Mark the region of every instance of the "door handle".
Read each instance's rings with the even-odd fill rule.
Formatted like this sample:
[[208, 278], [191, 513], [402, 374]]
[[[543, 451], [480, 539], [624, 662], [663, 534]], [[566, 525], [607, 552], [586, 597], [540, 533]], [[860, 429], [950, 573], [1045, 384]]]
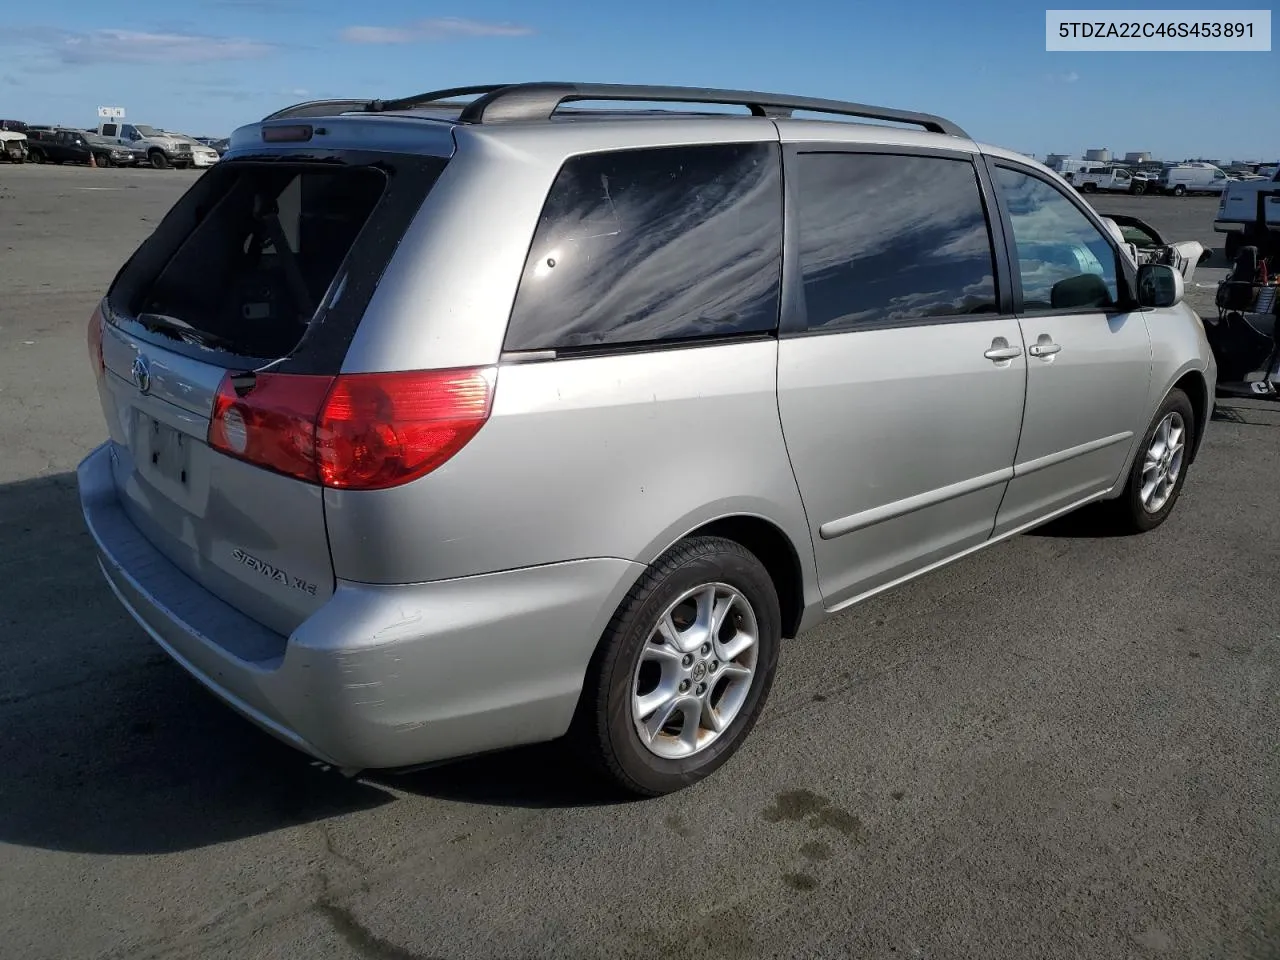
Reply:
[[1028, 352], [1033, 356], [1042, 358], [1049, 357], [1057, 353], [1061, 350], [1061, 346], [1050, 341], [1046, 341], [1036, 343], [1030, 347]]
[[1012, 360], [1023, 353], [1021, 346], [1010, 346], [1006, 338], [1002, 337], [995, 337], [992, 342], [991, 348], [985, 351], [984, 355], [987, 359], [997, 362]]

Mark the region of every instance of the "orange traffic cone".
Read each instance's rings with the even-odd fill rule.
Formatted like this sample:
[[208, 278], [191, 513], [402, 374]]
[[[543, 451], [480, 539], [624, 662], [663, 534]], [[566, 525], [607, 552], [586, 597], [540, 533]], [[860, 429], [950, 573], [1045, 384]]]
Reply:
[[97, 167], [95, 154], [91, 153], [89, 163], [90, 168], [95, 168]]

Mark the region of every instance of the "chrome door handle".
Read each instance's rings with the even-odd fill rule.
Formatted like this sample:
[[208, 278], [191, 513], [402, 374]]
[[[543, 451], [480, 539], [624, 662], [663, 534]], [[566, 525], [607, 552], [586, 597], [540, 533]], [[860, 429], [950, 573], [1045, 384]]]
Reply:
[[[998, 362], [1011, 360], [1021, 355], [1023, 351], [1021, 347], [1013, 346], [1008, 346], [1006, 341], [1001, 338], [997, 338], [997, 341], [983, 354], [987, 359]], [[1006, 345], [999, 345], [1002, 343]]]
[[1052, 342], [1040, 342], [1033, 345], [1029, 348], [1030, 355], [1037, 357], [1047, 357], [1057, 353], [1061, 350], [1061, 346]]

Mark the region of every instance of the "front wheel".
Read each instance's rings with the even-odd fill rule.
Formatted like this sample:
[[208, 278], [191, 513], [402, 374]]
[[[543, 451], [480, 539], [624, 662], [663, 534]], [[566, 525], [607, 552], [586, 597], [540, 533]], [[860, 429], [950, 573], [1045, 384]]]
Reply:
[[1187, 188], [1183, 185], [1179, 184], [1173, 188], [1173, 195], [1179, 197], [1184, 196], [1187, 192]]
[[632, 795], [657, 796], [692, 785], [723, 765], [745, 740], [765, 702], [775, 674], [781, 635], [780, 607], [774, 584], [762, 563], [739, 543], [717, 537], [694, 537], [680, 543], [653, 564], [620, 605], [604, 635], [589, 668], [575, 722], [576, 741], [590, 763], [616, 785]]
[[149, 162], [154, 169], [164, 169], [169, 166], [168, 159], [162, 151], [158, 150], [154, 150], [149, 155]]
[[1194, 447], [1197, 426], [1191, 401], [1182, 390], [1174, 388], [1165, 399], [1143, 438], [1123, 493], [1112, 505], [1117, 525], [1123, 532], [1138, 533], [1150, 531], [1164, 522], [1172, 511], [1185, 480], [1190, 452]]

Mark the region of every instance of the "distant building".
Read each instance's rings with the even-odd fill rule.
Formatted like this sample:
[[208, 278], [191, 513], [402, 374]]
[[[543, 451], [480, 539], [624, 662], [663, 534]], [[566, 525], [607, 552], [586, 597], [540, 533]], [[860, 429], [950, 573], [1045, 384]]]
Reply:
[[1111, 161], [1111, 151], [1107, 148], [1100, 148], [1098, 149], [1090, 149], [1086, 151], [1085, 156], [1086, 160], [1104, 163]]
[[1050, 169], [1060, 172], [1065, 162], [1071, 159], [1070, 155], [1058, 153], [1051, 153], [1047, 155], [1046, 164]]
[[1151, 156], [1149, 152], [1145, 151], [1126, 152], [1124, 160], [1126, 164], [1141, 164], [1151, 162]]

